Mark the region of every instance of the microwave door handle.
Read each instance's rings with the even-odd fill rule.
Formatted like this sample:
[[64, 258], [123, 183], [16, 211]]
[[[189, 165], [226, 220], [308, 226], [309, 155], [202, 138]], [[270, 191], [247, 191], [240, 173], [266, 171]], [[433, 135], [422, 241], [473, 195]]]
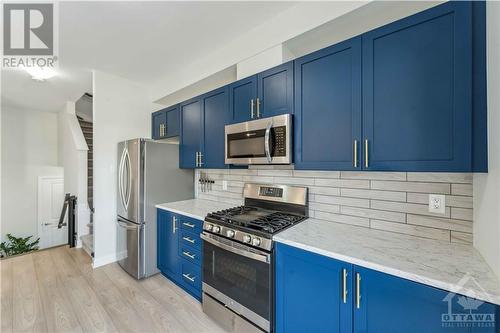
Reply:
[[272, 160], [270, 148], [270, 133], [273, 123], [271, 122], [273, 121], [269, 122], [266, 128], [265, 135], [265, 140], [264, 138], [265, 144], [265, 152], [268, 164], [272, 162]]

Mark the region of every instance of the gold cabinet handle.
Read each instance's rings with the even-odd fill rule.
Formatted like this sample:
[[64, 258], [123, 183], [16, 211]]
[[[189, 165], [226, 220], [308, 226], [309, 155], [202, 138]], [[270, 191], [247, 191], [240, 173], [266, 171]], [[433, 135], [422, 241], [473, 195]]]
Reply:
[[256, 100], [256, 112], [257, 118], [260, 118], [260, 101], [258, 97]]
[[191, 282], [195, 282], [195, 277], [191, 277], [190, 274], [183, 274], [183, 277], [191, 281]]
[[192, 239], [189, 237], [183, 237], [183, 241], [184, 240], [192, 244], [196, 243], [194, 242], [196, 241]]
[[346, 269], [343, 269], [342, 274], [342, 280], [343, 290], [342, 297], [343, 303], [347, 303], [348, 290], [347, 289], [347, 278], [348, 274]]
[[251, 99], [250, 101], [251, 115], [251, 119], [255, 118], [254, 117], [254, 99]]
[[354, 168], [357, 168], [358, 166], [358, 141], [356, 140], [354, 140], [353, 147], [353, 153], [354, 155], [353, 162], [354, 160], [353, 164]]
[[195, 254], [191, 254], [190, 252], [185, 251], [181, 252], [184, 253], [182, 254], [192, 259], [195, 259]]
[[356, 308], [359, 309], [361, 304], [361, 293], [360, 289], [361, 285], [361, 277], [359, 273], [356, 273]]
[[365, 145], [364, 149], [365, 153], [365, 168], [368, 168], [369, 166], [369, 144], [368, 139], [365, 139]]

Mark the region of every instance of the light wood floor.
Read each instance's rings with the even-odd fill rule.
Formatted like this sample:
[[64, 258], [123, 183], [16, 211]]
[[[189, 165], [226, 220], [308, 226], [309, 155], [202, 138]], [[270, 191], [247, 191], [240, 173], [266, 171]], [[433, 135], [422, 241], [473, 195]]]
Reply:
[[1, 332], [163, 332], [224, 332], [203, 313], [200, 305], [197, 301], [161, 275], [157, 275], [142, 281], [137, 281], [129, 276], [115, 263], [92, 270], [90, 257], [80, 249], [70, 249], [66, 247], [61, 247], [0, 261], [1, 271]]

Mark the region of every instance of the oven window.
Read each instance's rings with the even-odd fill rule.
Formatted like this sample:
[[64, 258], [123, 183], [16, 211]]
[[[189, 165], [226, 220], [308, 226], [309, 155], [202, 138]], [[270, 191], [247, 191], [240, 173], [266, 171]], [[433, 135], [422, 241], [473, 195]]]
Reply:
[[245, 132], [243, 133], [229, 134], [227, 138], [228, 142], [228, 158], [244, 158], [261, 157], [265, 157], [265, 130], [256, 130], [258, 131]]
[[270, 295], [271, 273], [270, 264], [242, 256], [218, 247], [208, 242], [203, 242], [203, 282], [209, 285], [260, 316], [268, 320], [270, 317]]

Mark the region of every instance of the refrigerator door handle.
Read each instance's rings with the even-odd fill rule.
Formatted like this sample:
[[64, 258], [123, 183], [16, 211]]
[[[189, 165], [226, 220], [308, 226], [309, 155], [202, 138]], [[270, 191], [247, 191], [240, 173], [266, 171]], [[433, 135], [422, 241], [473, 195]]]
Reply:
[[125, 209], [126, 211], [127, 209], [127, 208], [125, 204], [123, 188], [123, 170], [125, 159], [125, 155], [126, 149], [124, 149], [122, 153], [121, 159], [119, 165], [119, 170], [118, 183], [120, 199], [122, 204]]
[[132, 179], [131, 165], [130, 156], [128, 150], [129, 149], [125, 149], [125, 154], [126, 162], [127, 170], [128, 180], [125, 203], [125, 209], [128, 210], [128, 208], [130, 200], [131, 195]]

